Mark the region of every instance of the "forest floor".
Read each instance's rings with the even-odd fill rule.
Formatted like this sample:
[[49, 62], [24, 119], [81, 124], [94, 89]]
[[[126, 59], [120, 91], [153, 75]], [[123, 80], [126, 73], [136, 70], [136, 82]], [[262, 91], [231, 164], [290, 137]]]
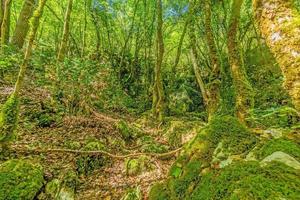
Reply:
[[[41, 88], [29, 88], [23, 93], [21, 107], [21, 119], [17, 133], [17, 140], [12, 147], [12, 152], [8, 159], [16, 158], [29, 159], [42, 165], [46, 182], [48, 182], [55, 178], [60, 177], [62, 172], [70, 170], [75, 171], [78, 176], [76, 184], [76, 199], [103, 199], [107, 200], [114, 199], [119, 199], [130, 190], [138, 188], [146, 200], [151, 186], [155, 183], [165, 179], [168, 175], [169, 168], [174, 162], [178, 154], [177, 152], [166, 158], [146, 156], [146, 164], [144, 160], [138, 165], [146, 165], [143, 169], [139, 169], [128, 175], [128, 162], [136, 158], [118, 158], [108, 157], [101, 155], [83, 155], [79, 153], [53, 152], [50, 149], [59, 149], [86, 150], [86, 146], [90, 144], [100, 143], [100, 149], [87, 149], [90, 150], [104, 150], [114, 155], [123, 155], [134, 154], [143, 152], [157, 154], [168, 152], [177, 149], [169, 144], [166, 132], [173, 132], [181, 128], [182, 122], [188, 119], [171, 119], [169, 125], [161, 126], [143, 117], [139, 118], [127, 113], [116, 114], [111, 112], [107, 113], [94, 112], [89, 116], [85, 117], [81, 116], [65, 116], [56, 122], [49, 118], [51, 111], [45, 111], [44, 104], [50, 97], [49, 93], [45, 90]], [[189, 129], [183, 138], [183, 142], [189, 141], [204, 124], [194, 119], [194, 122], [188, 121], [183, 129]], [[1, 88], [0, 101], [2, 103], [13, 89], [11, 86], [5, 86]], [[135, 136], [129, 139], [121, 133], [125, 129]], [[121, 128], [117, 126], [120, 122], [125, 123], [126, 127]], [[101, 160], [100, 163], [93, 163], [92, 159], [97, 160]], [[197, 123], [196, 129], [192, 124]], [[44, 150], [40, 153], [38, 150]]]

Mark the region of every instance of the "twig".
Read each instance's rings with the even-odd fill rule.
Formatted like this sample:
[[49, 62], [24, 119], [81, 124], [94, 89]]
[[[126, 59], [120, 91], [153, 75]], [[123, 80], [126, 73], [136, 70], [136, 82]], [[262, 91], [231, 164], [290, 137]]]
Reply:
[[22, 152], [44, 153], [62, 153], [79, 154], [98, 155], [100, 154], [101, 155], [107, 156], [116, 159], [124, 159], [132, 157], [138, 157], [143, 155], [158, 158], [163, 158], [174, 155], [175, 154], [181, 150], [182, 150], [182, 147], [172, 151], [165, 153], [136, 153], [124, 155], [115, 155], [106, 151], [99, 150], [95, 151], [84, 151], [80, 150], [62, 149], [50, 149], [34, 148], [32, 149], [20, 146], [14, 145], [12, 146], [12, 150]]

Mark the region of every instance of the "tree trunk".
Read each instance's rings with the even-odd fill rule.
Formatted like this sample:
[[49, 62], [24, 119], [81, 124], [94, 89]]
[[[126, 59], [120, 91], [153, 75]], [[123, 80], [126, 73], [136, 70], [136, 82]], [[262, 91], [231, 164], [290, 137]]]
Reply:
[[5, 1], [4, 2], [3, 17], [1, 27], [1, 44], [2, 48], [6, 45], [8, 44], [9, 38], [10, 21], [10, 16], [11, 4], [12, 0], [7, 0]]
[[72, 9], [73, 0], [69, 0], [68, 3], [67, 10], [66, 10], [64, 26], [62, 38], [61, 44], [60, 46], [58, 55], [57, 59], [60, 63], [64, 58], [66, 53], [69, 36], [70, 28], [70, 20]]
[[163, 120], [164, 108], [164, 92], [161, 71], [163, 61], [164, 51], [163, 30], [162, 28], [163, 26], [162, 0], [157, 0], [156, 5], [157, 3], [157, 39], [156, 43], [157, 47], [157, 57], [155, 69], [155, 79], [153, 91], [153, 105], [152, 103], [154, 117], [158, 118], [159, 122]]
[[254, 102], [253, 97], [253, 90], [249, 82], [244, 68], [241, 62], [237, 41], [237, 36], [239, 24], [240, 16], [241, 9], [243, 2], [242, 0], [234, 0], [232, 7], [229, 30], [228, 35], [228, 46], [229, 60], [231, 68], [231, 72], [236, 94], [236, 112], [237, 116], [241, 122], [244, 122], [247, 116], [249, 111], [253, 106]]
[[40, 0], [39, 6], [35, 12], [31, 22], [28, 44], [26, 49], [24, 59], [20, 68], [19, 74], [17, 80], [15, 84], [15, 88], [13, 92], [5, 103], [2, 107], [0, 115], [0, 142], [6, 146], [6, 143], [12, 140], [15, 129], [18, 121], [19, 99], [20, 91], [23, 84], [26, 71], [28, 64], [32, 51], [32, 49], [37, 31], [39, 26], [39, 21], [42, 15], [44, 6], [45, 6], [46, 0]]
[[206, 40], [208, 45], [210, 62], [212, 71], [210, 76], [209, 85], [207, 88], [208, 103], [208, 115], [209, 121], [218, 109], [220, 104], [220, 70], [221, 66], [218, 60], [217, 49], [215, 44], [213, 32], [212, 28], [212, 24], [211, 20], [212, 16], [212, 4], [211, 0], [205, 0], [205, 26]]
[[12, 40], [12, 44], [13, 44], [19, 48], [21, 49], [23, 47], [29, 28], [29, 21], [32, 16], [35, 6], [35, 0], [24, 0], [23, 6], [18, 19], [15, 30]]
[[298, 112], [300, 111], [300, 14], [293, 8], [291, 0], [255, 0], [254, 5], [255, 15], [260, 29], [262, 34], [280, 66], [284, 76], [284, 85], [292, 99], [294, 105]]

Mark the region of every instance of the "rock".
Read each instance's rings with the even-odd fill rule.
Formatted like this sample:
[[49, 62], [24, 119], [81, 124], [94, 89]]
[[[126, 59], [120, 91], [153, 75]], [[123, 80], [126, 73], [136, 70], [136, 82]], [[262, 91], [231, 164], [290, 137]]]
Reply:
[[273, 138], [277, 139], [282, 137], [283, 135], [282, 131], [281, 131], [277, 129], [268, 129], [270, 130], [265, 130], [265, 133], [269, 135], [270, 134]]
[[32, 200], [37, 194], [42, 187], [44, 182], [43, 173], [42, 167], [38, 164], [34, 164], [27, 160], [9, 160], [0, 165], [0, 200]]
[[260, 163], [263, 166], [267, 165], [270, 162], [275, 161], [283, 163], [288, 166], [293, 168], [297, 170], [300, 170], [300, 161], [299, 163], [296, 159], [285, 153], [280, 151], [276, 151], [278, 152], [275, 152], [263, 159]]

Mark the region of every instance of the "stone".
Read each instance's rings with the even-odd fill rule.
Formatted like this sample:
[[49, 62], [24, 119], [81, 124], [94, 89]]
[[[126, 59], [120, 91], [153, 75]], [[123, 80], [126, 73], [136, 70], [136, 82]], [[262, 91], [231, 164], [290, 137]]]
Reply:
[[296, 160], [296, 159], [289, 155], [283, 152], [279, 151], [275, 152], [263, 159], [260, 163], [263, 166], [267, 165], [270, 162], [275, 161], [283, 163], [288, 166], [297, 170], [300, 170], [300, 162]]

